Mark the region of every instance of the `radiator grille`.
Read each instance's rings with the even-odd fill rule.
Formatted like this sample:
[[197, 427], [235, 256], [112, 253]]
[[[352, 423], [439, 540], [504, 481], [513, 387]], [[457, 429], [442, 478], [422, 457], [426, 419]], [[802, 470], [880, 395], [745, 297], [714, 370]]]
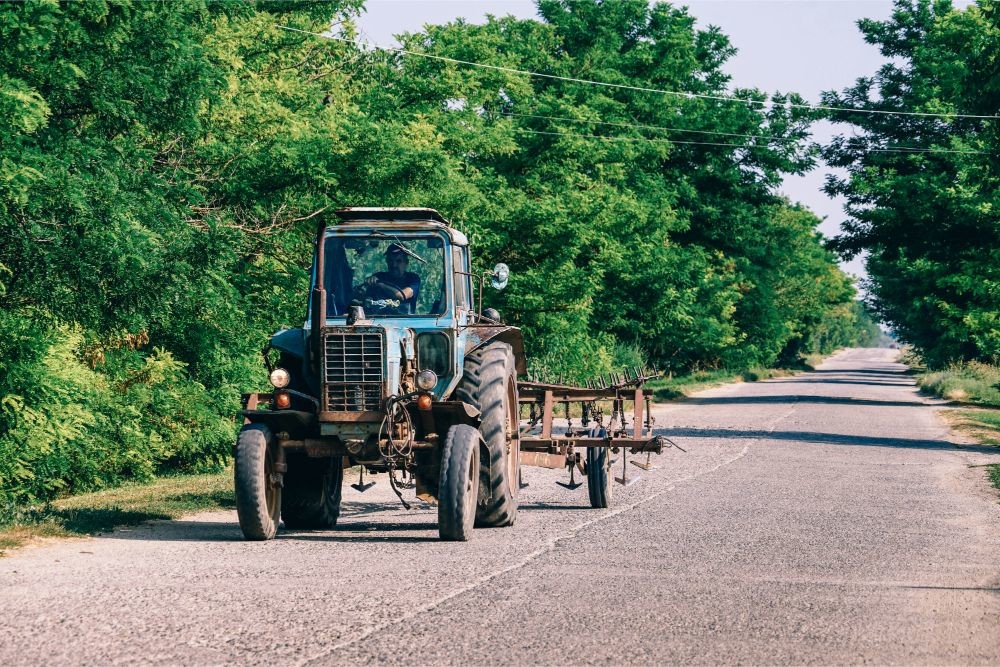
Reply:
[[383, 353], [384, 347], [382, 330], [360, 331], [353, 329], [348, 331], [329, 330], [325, 333], [324, 348], [324, 409], [328, 411], [375, 411], [381, 409], [382, 391], [384, 376]]

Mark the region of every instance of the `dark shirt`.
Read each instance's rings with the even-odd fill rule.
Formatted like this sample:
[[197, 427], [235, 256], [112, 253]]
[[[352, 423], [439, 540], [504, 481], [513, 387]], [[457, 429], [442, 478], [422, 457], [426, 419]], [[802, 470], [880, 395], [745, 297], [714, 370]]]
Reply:
[[402, 303], [402, 310], [410, 314], [414, 314], [416, 310], [417, 299], [419, 295], [420, 285], [420, 277], [415, 273], [409, 272], [405, 272], [401, 278], [396, 278], [387, 272], [377, 272], [375, 275], [378, 281], [392, 286], [401, 291], [407, 288], [412, 289], [413, 295], [409, 299], [405, 299]]

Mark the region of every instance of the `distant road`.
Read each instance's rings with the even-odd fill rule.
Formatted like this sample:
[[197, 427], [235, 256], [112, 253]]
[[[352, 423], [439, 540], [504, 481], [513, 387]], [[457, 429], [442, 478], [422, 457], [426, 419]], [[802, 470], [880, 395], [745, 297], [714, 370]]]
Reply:
[[477, 531], [471, 543], [439, 543], [433, 509], [401, 510], [384, 480], [364, 495], [345, 488], [345, 515], [338, 531], [281, 533], [272, 543], [243, 543], [234, 512], [204, 515], [25, 550], [0, 560], [0, 664], [169, 664], [270, 663], [286, 665], [382, 664], [576, 664], [753, 663], [1000, 664], [1000, 499], [977, 464], [1000, 461], [1000, 450], [953, 445], [932, 401], [920, 397], [889, 349], [842, 352], [816, 372], [792, 378], [724, 387], [656, 410], [657, 427], [688, 451], [669, 450], [650, 473], [626, 488], [617, 487], [613, 509], [589, 510], [585, 486], [571, 492], [554, 485], [559, 473], [529, 468], [516, 527]]

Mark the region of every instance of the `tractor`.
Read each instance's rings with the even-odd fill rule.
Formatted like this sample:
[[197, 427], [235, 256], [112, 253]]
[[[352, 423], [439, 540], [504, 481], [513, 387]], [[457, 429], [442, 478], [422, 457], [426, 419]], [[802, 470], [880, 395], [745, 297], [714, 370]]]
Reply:
[[423, 208], [346, 208], [319, 219], [309, 301], [304, 326], [278, 331], [262, 351], [272, 390], [243, 396], [242, 425], [235, 447], [235, 489], [240, 528], [249, 541], [274, 538], [280, 520], [289, 529], [328, 529], [338, 522], [345, 469], [359, 468], [358, 490], [365, 490], [364, 473], [384, 473], [403, 504], [402, 488], [412, 488], [420, 499], [437, 504], [439, 536], [445, 540], [466, 541], [475, 526], [510, 526], [517, 519], [520, 471], [518, 374], [526, 372], [521, 330], [503, 324], [497, 311], [481, 308], [484, 282], [503, 290], [510, 274], [505, 264], [478, 275], [471, 270], [468, 238], [434, 210]]

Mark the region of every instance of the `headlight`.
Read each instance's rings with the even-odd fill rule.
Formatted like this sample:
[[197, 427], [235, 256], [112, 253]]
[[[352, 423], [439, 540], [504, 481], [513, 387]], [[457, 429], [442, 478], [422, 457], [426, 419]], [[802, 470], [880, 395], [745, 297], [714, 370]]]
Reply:
[[416, 377], [416, 383], [419, 388], [423, 390], [428, 391], [434, 388], [438, 381], [438, 377], [436, 373], [430, 370], [421, 370]]
[[452, 371], [451, 347], [449, 338], [446, 334], [439, 332], [427, 332], [417, 335], [417, 364], [419, 369], [433, 371], [439, 376], [446, 376], [451, 375]]
[[282, 368], [275, 368], [270, 374], [269, 379], [270, 383], [276, 388], [280, 389], [281, 388], [287, 387], [290, 382], [290, 375], [288, 371]]

